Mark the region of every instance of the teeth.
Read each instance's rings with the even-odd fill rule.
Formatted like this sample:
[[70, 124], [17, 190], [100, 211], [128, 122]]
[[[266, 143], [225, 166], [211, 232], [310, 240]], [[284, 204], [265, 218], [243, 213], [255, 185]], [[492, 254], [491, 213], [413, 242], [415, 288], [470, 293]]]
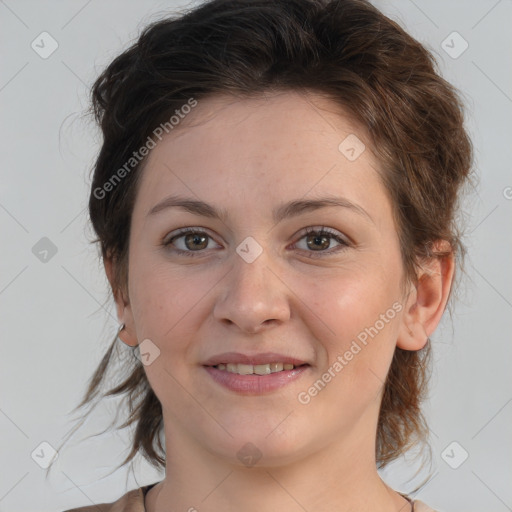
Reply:
[[241, 375], [251, 375], [249, 374], [265, 375], [278, 372], [284, 370], [292, 370], [295, 366], [289, 363], [273, 362], [275, 363], [263, 364], [259, 365], [237, 364], [230, 363], [226, 364], [217, 364], [216, 369], [227, 371], [233, 373], [237, 373]]
[[248, 375], [253, 373], [253, 365], [239, 364], [237, 365], [238, 373], [244, 375]]

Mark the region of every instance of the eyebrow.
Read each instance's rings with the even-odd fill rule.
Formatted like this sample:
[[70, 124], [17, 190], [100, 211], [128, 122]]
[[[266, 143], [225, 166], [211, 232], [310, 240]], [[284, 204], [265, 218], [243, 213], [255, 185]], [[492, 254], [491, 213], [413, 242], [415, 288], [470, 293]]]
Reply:
[[[301, 199], [288, 202], [283, 204], [278, 207], [273, 209], [272, 214], [273, 221], [277, 223], [286, 218], [297, 216], [301, 214], [329, 207], [340, 207], [352, 210], [365, 218], [375, 224], [371, 216], [360, 206], [343, 197], [331, 196], [327, 196], [314, 199], [305, 200]], [[172, 195], [167, 197], [152, 207], [146, 216], [153, 216], [167, 209], [175, 207], [196, 215], [223, 221], [228, 217], [227, 210], [223, 208], [218, 210], [214, 206], [202, 201], [176, 195]]]

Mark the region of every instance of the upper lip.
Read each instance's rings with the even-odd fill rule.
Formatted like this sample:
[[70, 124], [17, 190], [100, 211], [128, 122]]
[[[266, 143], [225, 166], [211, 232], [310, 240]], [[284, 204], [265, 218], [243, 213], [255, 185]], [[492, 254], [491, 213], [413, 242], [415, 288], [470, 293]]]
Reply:
[[222, 363], [226, 364], [230, 363], [235, 364], [259, 365], [277, 362], [292, 364], [295, 366], [299, 366], [304, 364], [308, 364], [307, 362], [299, 359], [281, 354], [269, 352], [249, 355], [235, 352], [227, 352], [213, 356], [203, 363], [204, 366], [215, 366]]

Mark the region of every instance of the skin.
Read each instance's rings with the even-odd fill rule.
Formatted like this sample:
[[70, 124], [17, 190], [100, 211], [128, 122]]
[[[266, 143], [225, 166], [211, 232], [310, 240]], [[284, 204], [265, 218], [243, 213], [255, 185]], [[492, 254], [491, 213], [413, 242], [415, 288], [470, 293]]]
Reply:
[[[372, 153], [366, 132], [329, 100], [315, 93], [281, 92], [244, 100], [222, 95], [201, 101], [177, 128], [156, 145], [148, 157], [134, 207], [130, 237], [128, 293], [115, 292], [119, 320], [127, 325], [121, 339], [131, 347], [148, 338], [161, 352], [144, 370], [163, 408], [167, 462], [165, 479], [146, 495], [148, 512], [198, 510], [202, 512], [278, 510], [288, 511], [409, 511], [410, 504], [381, 480], [376, 470], [375, 443], [377, 422], [384, 381], [396, 346], [409, 350], [421, 350], [441, 319], [453, 280], [453, 258], [435, 259], [423, 268], [417, 284], [401, 288], [404, 271], [390, 200], [378, 174], [380, 165]], [[263, 395], [244, 396], [217, 385], [201, 366], [211, 356], [229, 351], [252, 353], [272, 351], [300, 358], [312, 364], [307, 373], [283, 388]], [[397, 301], [402, 308], [307, 405], [296, 398], [325, 373], [365, 327], [372, 326]], [[270, 212], [284, 202], [328, 196], [343, 197], [366, 211], [368, 216], [349, 208], [334, 206], [305, 212], [274, 223]], [[171, 194], [180, 194], [225, 210], [223, 221], [198, 215], [173, 207], [148, 216], [150, 209]], [[349, 161], [337, 148], [349, 134], [356, 134], [367, 148], [355, 161]], [[348, 247], [328, 237], [325, 245], [316, 250], [314, 236], [307, 237], [303, 229], [326, 227], [348, 241]], [[166, 248], [162, 244], [182, 227], [194, 227], [210, 236], [205, 244], [182, 237]], [[263, 250], [258, 258], [248, 264], [235, 250], [250, 235]], [[262, 456], [252, 468], [244, 464], [236, 454], [250, 441]], [[107, 259], [104, 266], [112, 284], [113, 264]], [[175, 249], [194, 252], [195, 257], [180, 256]]]

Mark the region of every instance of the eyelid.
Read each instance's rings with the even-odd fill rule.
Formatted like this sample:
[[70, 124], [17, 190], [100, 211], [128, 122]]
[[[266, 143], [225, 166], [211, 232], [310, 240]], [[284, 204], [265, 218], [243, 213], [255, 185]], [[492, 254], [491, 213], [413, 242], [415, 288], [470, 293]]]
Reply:
[[313, 233], [325, 233], [341, 239], [348, 244], [350, 241], [349, 237], [348, 237], [341, 232], [333, 228], [326, 227], [326, 226], [319, 225], [317, 226], [310, 226], [306, 228], [299, 232], [296, 236], [301, 235], [301, 237]]
[[187, 234], [192, 233], [203, 233], [207, 234], [210, 238], [215, 239], [210, 233], [208, 229], [200, 226], [193, 226], [191, 227], [187, 227], [179, 228], [166, 235], [162, 241], [162, 245], [167, 245], [174, 239]]

